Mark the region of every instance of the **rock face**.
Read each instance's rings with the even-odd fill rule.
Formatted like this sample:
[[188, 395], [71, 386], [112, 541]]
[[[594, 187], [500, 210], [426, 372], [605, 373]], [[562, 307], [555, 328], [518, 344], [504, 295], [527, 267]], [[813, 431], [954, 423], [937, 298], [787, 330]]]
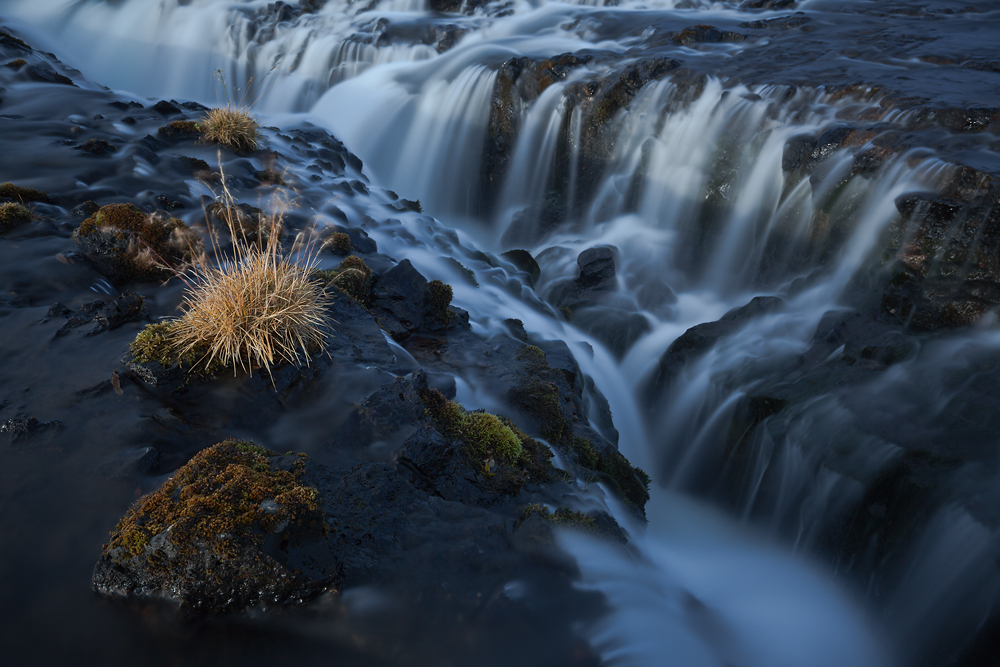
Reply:
[[[542, 209], [525, 211], [509, 230], [506, 239], [512, 244], [537, 242], [562, 222], [570, 209], [583, 203], [600, 178], [613, 145], [615, 130], [611, 121], [626, 107], [645, 84], [662, 78], [679, 66], [679, 62], [666, 58], [650, 58], [622, 65], [603, 76], [574, 81], [564, 93], [569, 104], [565, 117], [570, 118], [574, 110], [579, 110], [582, 118], [581, 134], [577, 143], [580, 148], [575, 167], [577, 200], [569, 203], [568, 196], [574, 168], [570, 163], [569, 122], [562, 125], [551, 179]], [[564, 54], [540, 60], [523, 57], [507, 60], [499, 69], [494, 87], [481, 168], [480, 206], [485, 214], [492, 210], [504, 181], [520, 129], [522, 112], [552, 85], [567, 78], [570, 73], [591, 61], [591, 57]]]

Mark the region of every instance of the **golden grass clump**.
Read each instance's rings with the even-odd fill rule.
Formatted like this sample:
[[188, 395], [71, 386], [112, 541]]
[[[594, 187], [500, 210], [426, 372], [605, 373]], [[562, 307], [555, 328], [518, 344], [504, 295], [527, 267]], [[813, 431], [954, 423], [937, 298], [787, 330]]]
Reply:
[[199, 124], [203, 140], [207, 142], [220, 144], [241, 153], [247, 153], [255, 151], [259, 146], [260, 128], [258, 123], [250, 113], [248, 107], [228, 105], [211, 109]]
[[[279, 251], [280, 233], [268, 234], [266, 242], [249, 243], [237, 224], [236, 204], [224, 187], [222, 202], [229, 215], [223, 215], [233, 239], [234, 256], [215, 266], [201, 269], [186, 294], [181, 307], [183, 314], [171, 329], [172, 344], [181, 359], [195, 352], [201, 355], [198, 365], [205, 367], [216, 365], [243, 369], [250, 372], [258, 366], [270, 370], [275, 364], [309, 362], [313, 354], [323, 349], [328, 335], [327, 305], [331, 302], [322, 283], [313, 278], [313, 268], [308, 261], [303, 264], [294, 263]], [[281, 215], [273, 215], [272, 224], [281, 226]]]

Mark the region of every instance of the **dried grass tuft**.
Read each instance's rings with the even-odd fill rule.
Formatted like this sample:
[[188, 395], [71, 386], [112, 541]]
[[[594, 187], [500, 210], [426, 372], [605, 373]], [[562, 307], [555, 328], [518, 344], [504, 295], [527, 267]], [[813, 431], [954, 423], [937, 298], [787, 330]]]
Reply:
[[[313, 278], [313, 262], [295, 263], [279, 251], [280, 233], [268, 234], [266, 242], [248, 242], [239, 225], [236, 203], [224, 186], [221, 202], [227, 215], [220, 216], [226, 221], [234, 242], [234, 258], [224, 260], [217, 266], [202, 268], [195, 276], [181, 307], [183, 314], [172, 331], [172, 343], [181, 358], [194, 352], [201, 355], [198, 366], [209, 367], [218, 364], [251, 372], [261, 366], [268, 370], [280, 363], [309, 363], [312, 356], [324, 349], [329, 330], [327, 308], [331, 300], [321, 283]], [[281, 226], [281, 214], [270, 216], [273, 227]]]
[[210, 109], [199, 125], [204, 141], [223, 145], [237, 152], [246, 153], [256, 151], [259, 145], [260, 126], [250, 113], [247, 107], [229, 105], [229, 106]]

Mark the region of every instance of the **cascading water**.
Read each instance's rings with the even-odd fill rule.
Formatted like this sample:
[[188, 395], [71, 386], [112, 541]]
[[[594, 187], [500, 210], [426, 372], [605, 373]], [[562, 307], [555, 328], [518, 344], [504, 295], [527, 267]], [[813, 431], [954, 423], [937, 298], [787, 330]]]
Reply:
[[[885, 112], [877, 89], [827, 90], [800, 64], [794, 84], [744, 83], [724, 71], [743, 52], [766, 47], [717, 34], [704, 42], [661, 39], [661, 31], [711, 22], [749, 32], [735, 2], [601, 3], [467, 3], [468, 14], [428, 14], [418, 2], [325, 2], [307, 10], [267, 2], [165, 1], [154, 11], [134, 0], [119, 2], [12, 3], [4, 10], [60, 48], [92, 78], [137, 94], [216, 100], [212, 71], [221, 67], [235, 83], [259, 76], [262, 112], [291, 112], [326, 126], [361, 156], [375, 181], [421, 203], [438, 221], [411, 212], [369, 230], [385, 253], [410, 259], [424, 275], [450, 282], [479, 334], [501, 333], [504, 318], [518, 318], [538, 340], [563, 340], [611, 406], [623, 453], [654, 476], [648, 528], [629, 524], [627, 512], [608, 503], [633, 538], [634, 558], [569, 535], [564, 544], [579, 560], [585, 586], [604, 592], [614, 610], [594, 631], [594, 644], [610, 664], [658, 664], [668, 652], [680, 665], [886, 665], [891, 652], [877, 636], [886, 635], [905, 664], [943, 664], [975, 633], [996, 603], [1000, 579], [992, 562], [1000, 548], [995, 532], [955, 497], [909, 533], [883, 543], [839, 548], [830, 541], [887, 473], [903, 462], [916, 435], [897, 432], [904, 421], [933, 440], [948, 421], [934, 420], [969, 393], [957, 376], [992, 357], [1000, 342], [986, 327], [934, 340], [882, 373], [846, 387], [831, 379], [814, 390], [793, 386], [817, 347], [817, 333], [833, 313], [853, 309], [862, 282], [878, 267], [885, 229], [898, 217], [896, 199], [910, 192], [941, 192], [956, 169], [938, 153], [920, 146], [897, 150], [870, 169], [858, 168], [858, 154], [873, 148], [872, 137], [848, 123], [877, 117], [880, 132], [907, 131], [915, 121], [904, 111]], [[580, 251], [613, 245], [616, 289], [565, 319]], [[664, 359], [685, 330], [717, 320], [731, 323], [676, 373], [664, 374]], [[511, 66], [519, 72], [567, 52], [590, 58], [538, 65], [532, 90], [519, 78], [511, 113], [498, 124], [495, 110]], [[522, 285], [513, 266], [490, 254], [513, 248], [528, 250], [541, 267], [533, 288]], [[640, 81], [630, 69], [648, 47], [687, 64]], [[996, 499], [996, 476], [988, 462], [972, 462], [976, 502]], [[469, 407], [498, 407], [469, 376], [459, 392]], [[804, 2], [797, 8], [838, 26], [836, 3]], [[795, 165], [787, 148], [804, 135], [817, 137], [811, 157]], [[380, 217], [381, 203], [344, 212], [353, 224]], [[779, 297], [757, 312], [723, 319], [755, 297]], [[609, 319], [632, 327], [625, 339], [601, 324]], [[728, 518], [689, 498], [709, 499], [728, 509]], [[622, 72], [631, 72], [620, 89], [600, 88]], [[788, 13], [765, 11], [752, 19], [782, 21]], [[872, 622], [851, 598], [866, 595]], [[967, 437], [995, 443], [994, 435], [973, 429]], [[838, 359], [845, 347], [833, 344], [824, 354]], [[491, 159], [492, 191], [482, 186]], [[979, 150], [969, 139], [955, 151]], [[605, 495], [594, 488], [580, 502]]]

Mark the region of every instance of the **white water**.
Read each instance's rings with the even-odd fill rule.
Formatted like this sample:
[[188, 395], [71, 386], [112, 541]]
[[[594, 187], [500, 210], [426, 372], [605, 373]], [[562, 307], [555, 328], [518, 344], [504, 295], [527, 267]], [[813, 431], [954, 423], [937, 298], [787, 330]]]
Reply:
[[[504, 318], [516, 317], [539, 339], [567, 341], [582, 369], [610, 401], [623, 453], [655, 477], [647, 530], [629, 523], [628, 514], [609, 500], [610, 508], [630, 532], [635, 556], [570, 535], [564, 544], [578, 557], [586, 585], [606, 594], [615, 610], [594, 633], [593, 642], [611, 664], [731, 665], [886, 665], [892, 661], [885, 643], [912, 647], [902, 656], [909, 662], [924, 647], [941, 647], [979, 623], [996, 597], [997, 577], [988, 570], [997, 539], [959, 508], [945, 510], [914, 543], [910, 565], [881, 608], [882, 620], [871, 620], [834, 576], [837, 568], [811, 561], [815, 536], [824, 522], [839, 518], [881, 468], [900, 454], [890, 440], [837, 438], [835, 431], [852, 417], [835, 398], [825, 397], [802, 409], [799, 424], [779, 443], [762, 434], [751, 445], [749, 484], [738, 516], [728, 518], [683, 495], [720, 460], [719, 444], [737, 403], [754, 388], [754, 378], [790, 363], [807, 348], [822, 314], [839, 306], [852, 278], [869, 259], [901, 193], [937, 189], [949, 169], [942, 163], [899, 155], [872, 178], [849, 177], [851, 153], [833, 155], [815, 179], [789, 183], [780, 163], [787, 138], [836, 123], [837, 105], [817, 91], [733, 85], [713, 78], [690, 104], [670, 78], [646, 86], [620, 118], [610, 167], [586, 206], [545, 238], [528, 243], [509, 233], [516, 214], [544, 200], [562, 122], [574, 122], [563, 95], [572, 78], [601, 72], [601, 65], [589, 66], [551, 87], [522, 114], [522, 127], [497, 211], [491, 220], [471, 220], [496, 65], [515, 55], [548, 55], [591, 48], [620, 52], [624, 44], [602, 42], [568, 23], [591, 9], [552, 3], [516, 3], [513, 16], [454, 18], [471, 32], [444, 55], [425, 44], [376, 45], [378, 17], [402, 24], [420, 18], [421, 2], [381, 2], [370, 11], [332, 0], [320, 12], [250, 38], [251, 14], [268, 3], [194, 0], [190, 4], [123, 2], [11, 2], [5, 10], [53, 41], [50, 46], [91, 78], [137, 94], [214, 101], [220, 94], [212, 72], [222, 67], [231, 83], [261, 76], [261, 111], [311, 114], [361, 156], [375, 182], [421, 202], [440, 222], [414, 214], [391, 214], [399, 220], [369, 230], [387, 255], [409, 258], [424, 275], [454, 284], [456, 304], [469, 310], [477, 332], [497, 333]], [[575, 275], [578, 252], [603, 243], [618, 248], [619, 306], [644, 315], [651, 328], [618, 360], [598, 340], [563, 320], [538, 297]], [[649, 419], [640, 407], [641, 389], [663, 351], [690, 326], [710, 321], [762, 294], [784, 296], [786, 309], [754, 320], [688, 368]], [[540, 259], [544, 276], [534, 291], [511, 280], [512, 273], [475, 259], [471, 250], [497, 251], [522, 246]], [[894, 369], [883, 382], [917, 382], [940, 369], [947, 355], [926, 355]], [[778, 472], [779, 498], [764, 513], [757, 493], [765, 474]], [[451, 256], [475, 271], [481, 287], [473, 288], [440, 257]], [[377, 200], [347, 212], [353, 220], [388, 217]], [[654, 280], [674, 290], [676, 302], [650, 300], [644, 291]], [[468, 377], [462, 394], [496, 409]], [[673, 9], [677, 2], [627, 4], [627, 9]], [[709, 12], [728, 12], [731, 5], [700, 3]], [[734, 175], [724, 183], [712, 183], [723, 167]], [[707, 242], [699, 237], [707, 224], [713, 229]], [[769, 521], [744, 524], [763, 512]], [[831, 464], [830, 448], [842, 450]], [[637, 202], [627, 195], [638, 184]]]

